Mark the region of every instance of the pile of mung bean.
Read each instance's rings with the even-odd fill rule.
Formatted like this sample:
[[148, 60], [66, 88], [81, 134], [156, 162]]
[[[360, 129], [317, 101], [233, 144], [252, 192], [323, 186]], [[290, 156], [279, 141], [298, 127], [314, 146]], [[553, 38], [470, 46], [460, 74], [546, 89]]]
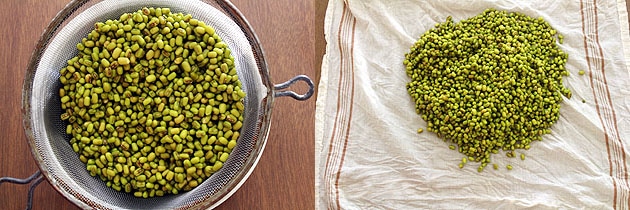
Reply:
[[63, 113], [60, 118], [68, 123], [66, 132], [70, 137], [70, 143], [91, 176], [98, 176], [108, 187], [144, 198], [178, 193], [191, 190], [220, 169], [235, 146], [242, 126], [245, 95], [235, 69], [234, 59], [228, 46], [215, 32], [213, 28], [187, 14], [171, 12], [169, 8], [143, 8], [135, 12], [122, 14], [119, 19], [95, 23], [93, 30], [76, 45], [78, 55], [68, 60], [66, 66], [60, 70], [60, 81], [62, 85], [59, 92]]
[[[558, 120], [562, 95], [571, 98], [571, 91], [563, 86], [562, 78], [569, 75], [565, 67], [568, 55], [558, 48], [556, 41], [562, 44], [562, 37], [542, 18], [533, 18], [520, 13], [489, 9], [478, 15], [456, 23], [449, 16], [444, 23], [437, 24], [421, 36], [405, 56], [404, 64], [411, 81], [405, 86], [416, 105], [416, 111], [427, 123], [427, 130], [452, 143], [451, 148], [465, 155], [458, 167], [462, 168], [469, 161], [481, 162], [477, 170], [481, 172], [491, 161], [491, 155], [504, 151], [508, 157], [517, 157], [516, 149], [530, 149], [530, 142], [542, 140], [542, 135], [551, 133], [550, 127]], [[512, 169], [512, 165], [507, 165], [507, 169]], [[525, 158], [525, 154], [521, 154], [521, 159]]]

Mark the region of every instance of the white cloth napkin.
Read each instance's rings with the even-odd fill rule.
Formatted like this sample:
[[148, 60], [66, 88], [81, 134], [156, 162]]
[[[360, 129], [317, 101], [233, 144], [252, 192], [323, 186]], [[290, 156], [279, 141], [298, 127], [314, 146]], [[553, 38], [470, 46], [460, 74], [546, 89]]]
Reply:
[[[318, 94], [316, 113], [316, 209], [630, 209], [630, 183], [627, 176], [630, 166], [630, 86], [630, 39], [625, 1], [582, 0], [564, 1], [542, 1], [490, 0], [470, 1], [448, 0], [435, 1], [425, 0], [330, 0], [325, 18], [325, 38], [327, 42]], [[503, 152], [492, 156], [492, 162], [501, 165], [500, 170], [493, 170], [491, 165], [481, 173], [477, 172], [478, 163], [470, 163], [461, 170], [458, 165], [464, 155], [449, 149], [448, 144], [429, 131], [418, 135], [416, 130], [427, 125], [415, 112], [414, 105], [404, 86], [410, 81], [405, 72], [403, 62], [405, 53], [424, 32], [451, 15], [456, 22], [476, 15], [488, 8], [518, 12], [534, 17], [543, 17], [565, 38], [560, 47], [570, 55], [566, 66], [572, 75], [564, 78], [564, 84], [573, 92], [573, 98], [562, 101], [560, 118], [552, 128], [552, 134], [544, 135], [542, 142], [532, 142], [530, 150], [517, 150], [517, 157], [523, 152], [527, 157], [524, 161], [519, 158], [507, 158]], [[504, 167], [509, 163], [515, 168], [509, 171]], [[578, 76], [578, 70], [585, 70], [586, 75]]]

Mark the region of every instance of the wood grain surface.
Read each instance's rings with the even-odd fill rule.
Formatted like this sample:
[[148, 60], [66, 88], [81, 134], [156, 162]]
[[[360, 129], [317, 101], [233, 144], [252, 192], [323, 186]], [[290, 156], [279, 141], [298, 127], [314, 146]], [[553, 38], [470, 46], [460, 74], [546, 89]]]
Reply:
[[[306, 101], [296, 101], [287, 97], [277, 98], [274, 103], [271, 127], [267, 145], [258, 165], [250, 177], [232, 197], [217, 208], [220, 209], [314, 209], [314, 117], [316, 96]], [[0, 176], [8, 176], [24, 178], [38, 170], [27, 143], [22, 126], [21, 105], [21, 91], [26, 67], [32, 51], [44, 29], [52, 19], [70, 0], [3, 0], [4, 12], [0, 13], [0, 17], [6, 21], [0, 28], [0, 117], [1, 121], [0, 138]], [[315, 6], [313, 0], [280, 0], [266, 1], [244, 0], [232, 0], [233, 4], [238, 8], [248, 20], [256, 32], [265, 51], [272, 82], [277, 84], [303, 73], [314, 79], [316, 84], [319, 72], [315, 65], [322, 59], [315, 56], [314, 26]], [[73, 209], [77, 208], [56, 191], [47, 182], [42, 182], [34, 192], [33, 209]], [[26, 205], [28, 185], [2, 184], [0, 188], [0, 209], [24, 209]], [[307, 88], [305, 84], [298, 83], [292, 89], [302, 94]]]

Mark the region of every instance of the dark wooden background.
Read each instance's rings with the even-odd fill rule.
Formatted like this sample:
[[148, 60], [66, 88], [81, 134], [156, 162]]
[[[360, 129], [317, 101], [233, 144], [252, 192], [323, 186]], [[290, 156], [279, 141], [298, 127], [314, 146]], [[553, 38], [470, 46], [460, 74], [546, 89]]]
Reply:
[[[296, 101], [287, 97], [275, 99], [272, 117], [272, 125], [266, 147], [258, 165], [250, 177], [239, 190], [217, 209], [314, 209], [314, 117], [316, 96], [306, 101]], [[45, 28], [53, 18], [70, 0], [2, 0], [3, 11], [0, 16], [5, 21], [0, 27], [0, 144], [0, 176], [8, 176], [24, 178], [38, 170], [27, 143], [22, 126], [21, 105], [21, 91], [26, 67], [36, 43]], [[245, 0], [231, 0], [248, 20], [257, 34], [265, 51], [272, 82], [280, 83], [300, 74], [308, 75], [318, 84], [320, 56], [315, 55], [315, 4], [313, 0], [277, 0], [267, 1]], [[33, 209], [77, 209], [46, 182], [42, 182], [35, 191]], [[0, 189], [0, 209], [24, 209], [26, 205], [28, 185], [1, 184]], [[304, 92], [307, 86], [298, 82], [294, 88], [295, 92]]]

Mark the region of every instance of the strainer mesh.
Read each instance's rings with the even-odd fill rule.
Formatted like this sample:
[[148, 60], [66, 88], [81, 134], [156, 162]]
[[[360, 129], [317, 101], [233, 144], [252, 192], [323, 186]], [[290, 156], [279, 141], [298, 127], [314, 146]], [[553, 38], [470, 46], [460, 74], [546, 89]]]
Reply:
[[[108, 0], [104, 1], [73, 1], [53, 21], [40, 41], [34, 54], [25, 79], [23, 98], [24, 124], [32, 151], [43, 173], [51, 184], [55, 188], [71, 201], [83, 208], [116, 209], [176, 209], [206, 207], [217, 205], [237, 189], [252, 171], [265, 145], [269, 126], [269, 117], [272, 101], [270, 83], [263, 54], [254, 34], [250, 29], [245, 20], [229, 2], [220, 1], [172, 0], [159, 0], [155, 1], [137, 0], [123, 1]], [[187, 13], [213, 27], [231, 49], [234, 57], [239, 77], [247, 94], [245, 101], [244, 123], [238, 143], [223, 168], [194, 189], [188, 192], [146, 199], [136, 198], [132, 194], [116, 191], [108, 187], [99, 178], [90, 176], [85, 167], [69, 144], [70, 137], [65, 134], [66, 125], [59, 117], [62, 113], [58, 91], [61, 86], [59, 79], [59, 69], [65, 66], [66, 61], [77, 54], [74, 46], [92, 29], [95, 22], [118, 18], [123, 13], [136, 11], [144, 7], [169, 7], [174, 12]]]

